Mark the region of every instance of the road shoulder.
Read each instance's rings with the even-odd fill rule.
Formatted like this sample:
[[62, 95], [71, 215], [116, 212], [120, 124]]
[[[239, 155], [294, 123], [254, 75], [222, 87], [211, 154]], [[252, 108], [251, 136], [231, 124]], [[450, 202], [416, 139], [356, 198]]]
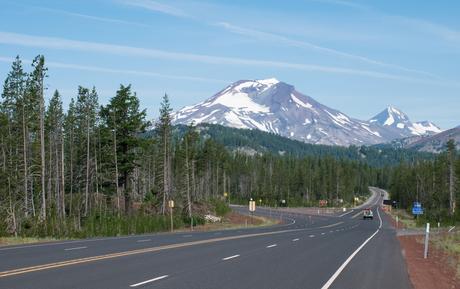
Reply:
[[[442, 250], [434, 246], [430, 243], [428, 259], [424, 259], [424, 235], [410, 233], [411, 231], [406, 228], [401, 228], [405, 225], [400, 223], [398, 225], [400, 232], [397, 237], [399, 241], [402, 253], [404, 257], [410, 280], [415, 289], [430, 289], [434, 288], [441, 289], [455, 289], [460, 288], [460, 280], [457, 276], [457, 273], [451, 263], [458, 263], [459, 260], [452, 260], [452, 258], [458, 258], [458, 256], [452, 256], [447, 254]], [[388, 214], [387, 215], [392, 221], [392, 226], [395, 227], [396, 223], [392, 216]]]

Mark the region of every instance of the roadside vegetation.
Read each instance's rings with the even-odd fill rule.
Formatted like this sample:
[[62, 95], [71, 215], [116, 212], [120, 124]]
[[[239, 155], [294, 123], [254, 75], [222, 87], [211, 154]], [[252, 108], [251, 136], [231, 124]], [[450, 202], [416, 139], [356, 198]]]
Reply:
[[447, 143], [446, 151], [437, 156], [432, 160], [419, 160], [409, 163], [402, 163], [390, 170], [386, 177], [391, 198], [397, 201], [397, 206], [410, 214], [413, 202], [417, 201], [421, 203], [424, 209], [424, 213], [417, 218], [417, 224], [421, 225], [427, 222], [435, 224], [439, 222], [443, 225], [455, 225], [460, 223], [460, 211], [457, 206], [460, 202], [460, 158], [458, 153], [455, 149], [455, 144], [452, 140]]
[[[448, 224], [444, 223], [445, 224], [440, 223], [440, 230], [437, 230], [437, 223], [430, 223], [432, 229], [429, 238], [430, 242], [430, 246], [436, 249], [441, 253], [440, 256], [442, 256], [440, 262], [443, 264], [436, 264], [436, 266], [449, 266], [455, 270], [457, 279], [460, 280], [460, 230], [453, 228], [449, 225], [450, 221]], [[405, 238], [412, 238], [422, 247], [424, 243], [424, 227], [429, 220], [425, 217], [418, 217], [416, 220], [407, 210], [399, 209], [394, 209], [388, 212], [395, 222], [398, 216], [398, 229], [421, 229], [421, 235], [405, 236]], [[449, 229], [452, 229], [449, 233]]]
[[431, 239], [431, 243], [437, 248], [442, 251], [446, 253], [447, 257], [446, 263], [454, 268], [455, 268], [458, 280], [460, 280], [460, 231], [459, 230], [449, 233], [434, 235]]

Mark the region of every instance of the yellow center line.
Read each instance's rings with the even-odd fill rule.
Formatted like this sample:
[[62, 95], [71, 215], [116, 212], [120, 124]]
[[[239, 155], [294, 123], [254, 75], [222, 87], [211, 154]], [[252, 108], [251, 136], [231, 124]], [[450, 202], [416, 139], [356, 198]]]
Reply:
[[269, 232], [258, 233], [225, 237], [215, 238], [203, 240], [174, 244], [160, 246], [147, 248], [114, 253], [82, 258], [45, 264], [21, 268], [0, 272], [0, 278], [16, 275], [56, 268], [85, 263], [88, 263], [103, 260], [117, 258], [121, 257], [154, 252], [176, 248], [180, 248], [223, 241], [271, 235], [293, 232], [332, 227], [342, 224], [344, 222], [339, 222], [337, 223], [315, 228], [293, 229]]
[[242, 235], [225, 237], [196, 241], [160, 246], [115, 253], [82, 258], [58, 262], [22, 268], [0, 272], [0, 278], [16, 275], [56, 268], [78, 264], [86, 263], [132, 255], [155, 252], [163, 250], [186, 247], [217, 242], [229, 240], [241, 239], [246, 238], [270, 235], [300, 231], [306, 229], [290, 229], [292, 230], [287, 230], [250, 234]]

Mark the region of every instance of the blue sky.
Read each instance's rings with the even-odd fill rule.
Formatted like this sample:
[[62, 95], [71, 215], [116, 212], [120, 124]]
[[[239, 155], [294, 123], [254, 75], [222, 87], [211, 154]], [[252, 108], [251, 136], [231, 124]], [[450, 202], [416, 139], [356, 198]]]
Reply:
[[460, 1], [357, 1], [346, 0], [250, 1], [108, 0], [50, 1], [0, 0], [0, 79], [4, 79], [10, 68], [12, 58], [19, 54], [27, 65], [36, 54], [45, 54], [49, 69], [48, 95], [57, 88], [62, 94], [65, 104], [76, 95], [77, 85], [96, 86], [102, 104], [113, 96], [120, 83], [131, 84], [151, 116], [155, 118], [162, 95], [167, 92], [175, 109], [204, 100], [234, 81], [242, 79], [260, 79], [273, 77], [296, 86], [297, 90], [314, 98], [355, 118], [368, 119], [391, 104], [406, 112], [413, 121], [430, 120], [446, 129], [460, 124]]

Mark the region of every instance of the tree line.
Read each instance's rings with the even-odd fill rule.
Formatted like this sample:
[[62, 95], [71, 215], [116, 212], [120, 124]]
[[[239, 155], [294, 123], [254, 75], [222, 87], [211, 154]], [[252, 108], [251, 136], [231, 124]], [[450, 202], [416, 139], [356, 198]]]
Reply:
[[409, 212], [414, 201], [421, 202], [425, 210], [421, 220], [431, 220], [436, 222], [449, 223], [454, 223], [460, 220], [460, 212], [457, 208], [457, 205], [460, 201], [460, 159], [454, 141], [451, 140], [447, 142], [445, 151], [432, 160], [420, 160], [407, 163], [402, 163], [395, 167], [388, 173], [386, 182], [390, 191], [392, 198], [396, 200], [401, 208], [406, 208]]
[[[4, 82], [0, 105], [0, 235], [75, 237], [142, 233], [169, 229], [167, 201], [173, 199], [176, 205], [174, 217], [177, 226], [191, 226], [202, 221], [203, 213], [221, 206], [225, 202], [246, 202], [250, 198], [255, 198], [263, 205], [279, 205], [282, 199], [289, 205], [317, 205], [320, 199], [329, 200], [329, 204], [351, 205], [355, 197], [368, 194], [368, 185], [393, 186], [394, 192], [403, 198], [403, 190], [395, 185], [401, 183], [409, 184], [405, 178], [398, 179], [399, 171], [419, 171], [418, 166], [376, 167], [361, 161], [322, 155], [300, 156], [293, 154], [266, 153], [251, 155], [243, 151], [231, 150], [212, 138], [201, 136], [197, 128], [191, 124], [178, 135], [171, 123], [171, 107], [167, 94], [162, 97], [158, 119], [148, 122], [146, 110], [141, 108], [140, 101], [130, 85], [121, 85], [106, 105], [100, 105], [96, 88], [79, 86], [68, 107], [64, 109], [60, 92], [55, 90], [49, 100], [45, 100], [47, 70], [44, 56], [40, 55], [33, 60], [30, 72], [26, 72], [19, 56], [15, 59]], [[423, 164], [441, 162], [426, 160]]]

